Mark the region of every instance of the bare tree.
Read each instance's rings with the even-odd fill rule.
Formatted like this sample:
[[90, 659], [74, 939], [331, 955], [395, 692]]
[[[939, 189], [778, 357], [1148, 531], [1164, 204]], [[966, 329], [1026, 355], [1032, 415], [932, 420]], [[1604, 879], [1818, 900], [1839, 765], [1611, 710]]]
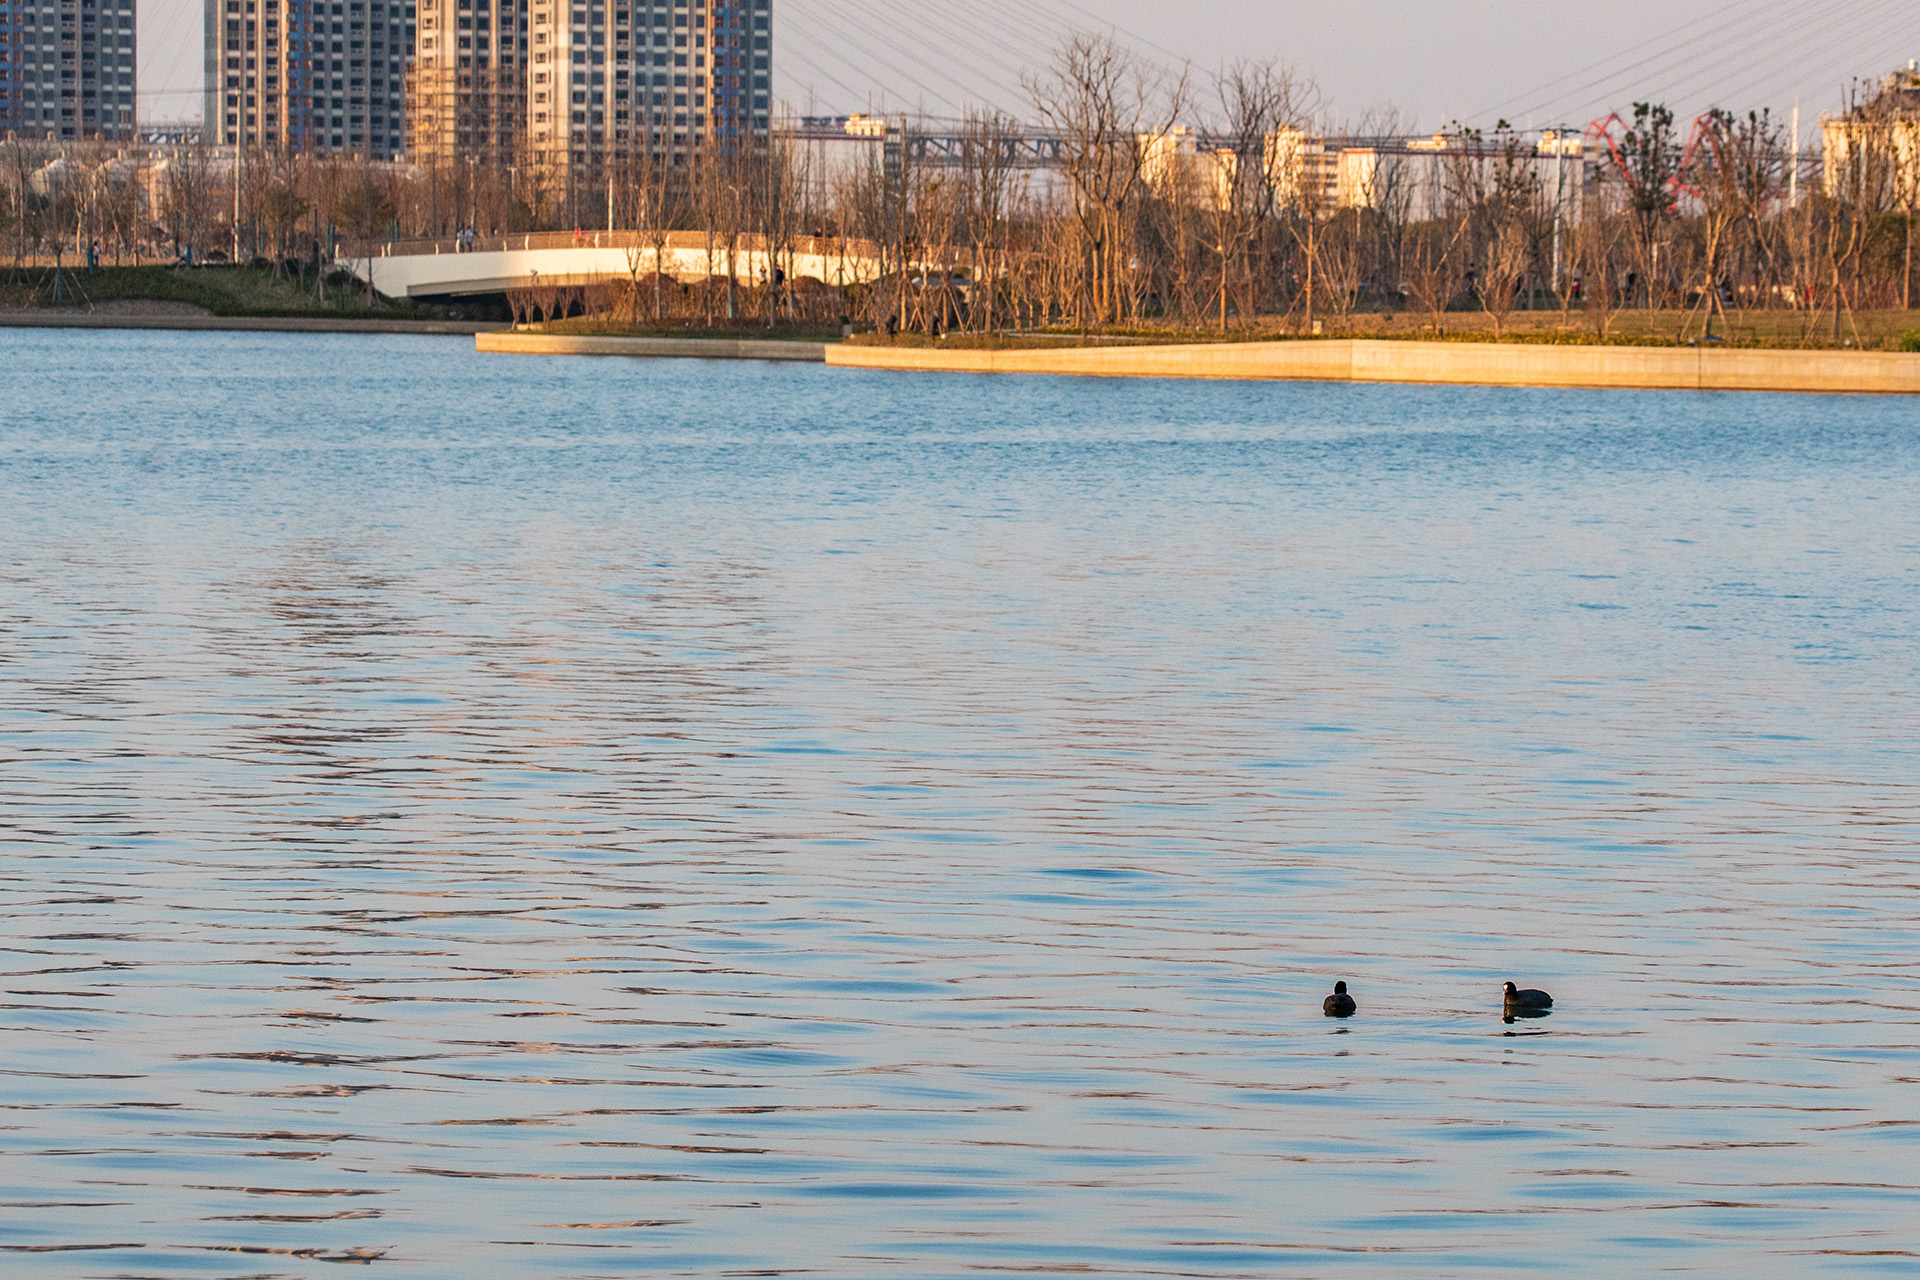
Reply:
[[215, 193], [211, 164], [204, 145], [197, 143], [177, 150], [168, 159], [163, 178], [162, 216], [177, 257], [190, 261], [197, 252], [202, 256], [215, 218], [211, 206]]
[[997, 327], [999, 299], [1008, 265], [1010, 203], [1013, 198], [1013, 151], [1017, 136], [1015, 122], [997, 112], [969, 113], [962, 125], [958, 176], [961, 218], [970, 254], [968, 328], [986, 331]]
[[1219, 271], [1218, 328], [1226, 332], [1228, 299], [1236, 275], [1243, 285], [1239, 310], [1249, 320], [1258, 310], [1258, 279], [1252, 261], [1254, 245], [1267, 233], [1275, 204], [1276, 171], [1268, 159], [1273, 137], [1282, 129], [1299, 131], [1320, 98], [1315, 86], [1288, 68], [1273, 62], [1238, 61], [1224, 69], [1214, 79], [1220, 113], [1213, 170], [1206, 178], [1209, 191], [1201, 206], [1209, 211]]
[[136, 256], [145, 220], [142, 195], [141, 171], [145, 161], [144, 153], [135, 152], [130, 155], [117, 156], [102, 167], [99, 214], [102, 232], [113, 246], [115, 265], [119, 265], [123, 255]]
[[1483, 309], [1494, 319], [1496, 334], [1502, 333], [1520, 291], [1528, 282], [1540, 241], [1541, 185], [1532, 149], [1503, 122], [1492, 138], [1481, 171], [1485, 178], [1480, 194], [1478, 215], [1484, 242], [1480, 290]]
[[1145, 148], [1169, 131], [1184, 107], [1188, 90], [1184, 76], [1173, 79], [1108, 37], [1075, 33], [1055, 53], [1049, 68], [1023, 80], [1039, 120], [1061, 138], [1061, 171], [1071, 194], [1071, 209], [1078, 234], [1075, 254], [1080, 270], [1078, 297], [1079, 324], [1084, 334], [1090, 324], [1104, 324], [1118, 318], [1122, 304], [1127, 220], [1140, 189]]
[[1627, 212], [1634, 231], [1633, 243], [1650, 310], [1659, 308], [1660, 236], [1676, 212], [1675, 181], [1679, 173], [1681, 154], [1676, 138], [1672, 111], [1663, 105], [1641, 102], [1633, 105], [1633, 125], [1624, 133], [1613, 157], [1625, 186]]
[[1462, 278], [1462, 259], [1472, 248], [1466, 243], [1471, 220], [1463, 219], [1437, 219], [1429, 221], [1410, 232], [1410, 243], [1403, 275], [1410, 299], [1426, 312], [1435, 328], [1441, 328], [1441, 319], [1459, 290]]
[[1322, 236], [1337, 211], [1337, 179], [1328, 173], [1328, 155], [1323, 138], [1310, 136], [1304, 128], [1280, 129], [1271, 139], [1266, 163], [1275, 171], [1279, 207], [1285, 215], [1287, 229], [1299, 252], [1303, 284], [1299, 298], [1304, 307], [1304, 327], [1311, 332], [1322, 265]]
[[334, 209], [334, 218], [359, 243], [366, 262], [366, 305], [370, 308], [374, 305], [373, 262], [378, 239], [390, 227], [395, 211], [394, 201], [370, 166], [362, 165], [361, 170], [340, 195]]
[[299, 160], [283, 153], [267, 157], [267, 164], [260, 167], [266, 172], [267, 181], [257, 204], [263, 228], [274, 251], [273, 273], [277, 280], [284, 275], [287, 259], [291, 257], [292, 238], [301, 220], [309, 211], [310, 203], [303, 193]]
[[1743, 120], [1717, 108], [1700, 119], [1695, 146], [1687, 159], [1684, 178], [1700, 205], [1701, 282], [1700, 305], [1706, 316], [1705, 335], [1712, 337], [1714, 315], [1726, 320], [1724, 298], [1732, 289], [1731, 278], [1734, 234], [1751, 220], [1756, 226], [1780, 191], [1783, 172], [1780, 133], [1766, 113], [1751, 113]]
[[0, 143], [0, 173], [4, 178], [6, 204], [6, 229], [10, 231], [14, 250], [10, 282], [18, 285], [23, 278], [29, 243], [37, 244], [39, 239], [38, 222], [31, 179], [50, 159], [52, 150], [37, 142], [15, 137]]
[[1624, 227], [1623, 217], [1607, 204], [1608, 187], [1602, 186], [1600, 195], [1587, 207], [1574, 232], [1575, 259], [1580, 276], [1583, 305], [1594, 326], [1596, 340], [1605, 341], [1610, 334], [1614, 315], [1623, 303], [1618, 286], [1620, 250]]
[[[1403, 155], [1378, 156], [1368, 183], [1367, 204], [1372, 214], [1374, 258], [1370, 268], [1374, 281], [1383, 296], [1405, 292], [1416, 191], [1416, 169]], [[1395, 138], [1405, 135], [1407, 126], [1397, 113], [1390, 110], [1374, 113], [1362, 126], [1364, 133], [1381, 138]]]

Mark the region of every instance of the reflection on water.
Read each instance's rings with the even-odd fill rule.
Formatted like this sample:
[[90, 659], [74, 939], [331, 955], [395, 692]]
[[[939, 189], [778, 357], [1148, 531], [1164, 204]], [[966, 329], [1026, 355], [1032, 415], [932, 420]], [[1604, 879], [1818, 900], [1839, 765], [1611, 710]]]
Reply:
[[[0, 332], [0, 800], [6, 916], [2, 1247], [9, 1273], [51, 1277], [316, 1277], [356, 1263], [393, 1277], [816, 1276], [1102, 1275], [1907, 1274], [1920, 1264], [1915, 876], [1920, 430], [1906, 401], [922, 378], [755, 366], [480, 358], [456, 340]], [[1502, 1025], [1501, 983], [1517, 974], [1555, 992], [1555, 1017]], [[1338, 977], [1360, 996], [1356, 1017], [1329, 1023], [1318, 1004]]]

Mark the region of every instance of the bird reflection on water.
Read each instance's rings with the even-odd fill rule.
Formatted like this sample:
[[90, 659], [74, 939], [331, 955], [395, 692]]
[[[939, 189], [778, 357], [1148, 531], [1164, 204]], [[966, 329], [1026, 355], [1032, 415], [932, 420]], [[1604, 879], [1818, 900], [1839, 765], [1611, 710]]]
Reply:
[[1548, 992], [1536, 989], [1518, 989], [1513, 981], [1507, 981], [1503, 988], [1503, 1022], [1511, 1026], [1517, 1019], [1536, 1019], [1550, 1016], [1554, 1000]]

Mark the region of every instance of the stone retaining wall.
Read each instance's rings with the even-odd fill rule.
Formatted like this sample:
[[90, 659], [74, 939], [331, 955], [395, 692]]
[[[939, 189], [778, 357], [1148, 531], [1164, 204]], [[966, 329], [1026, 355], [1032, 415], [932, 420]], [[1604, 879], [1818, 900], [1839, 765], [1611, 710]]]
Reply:
[[841, 367], [903, 370], [1187, 378], [1272, 379], [1566, 387], [1829, 392], [1920, 393], [1920, 354], [1899, 353], [1358, 340], [1303, 340], [1276, 342], [987, 351], [833, 345], [826, 352], [827, 363]]
[[476, 349], [483, 352], [547, 355], [571, 355], [795, 361], [818, 363], [825, 359], [826, 344], [777, 340], [587, 336], [518, 332], [491, 332], [477, 335]]

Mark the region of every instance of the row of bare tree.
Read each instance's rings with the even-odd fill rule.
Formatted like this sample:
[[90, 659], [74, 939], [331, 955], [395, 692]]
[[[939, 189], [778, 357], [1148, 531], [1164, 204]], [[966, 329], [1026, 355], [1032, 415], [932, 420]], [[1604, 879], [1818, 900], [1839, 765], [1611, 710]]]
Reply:
[[[381, 165], [350, 159], [177, 148], [162, 154], [17, 142], [0, 145], [1, 209], [16, 264], [98, 243], [119, 258], [310, 260], [403, 239], [606, 226], [631, 230], [626, 287], [611, 294], [629, 318], [736, 324], [841, 315], [878, 327], [934, 332], [1052, 326], [1305, 327], [1360, 311], [1486, 311], [1502, 326], [1515, 308], [1580, 309], [1602, 332], [1621, 308], [1690, 308], [1707, 328], [1730, 307], [1832, 311], [1910, 306], [1920, 159], [1913, 126], [1888, 94], [1849, 102], [1849, 129], [1829, 132], [1824, 181], [1807, 181], [1788, 131], [1766, 114], [1711, 113], [1684, 133], [1665, 107], [1639, 103], [1597, 154], [1575, 143], [1573, 168], [1514, 130], [1448, 130], [1422, 153], [1375, 157], [1353, 175], [1318, 138], [1402, 132], [1391, 120], [1334, 130], [1312, 84], [1275, 63], [1240, 63], [1206, 79], [1168, 73], [1106, 37], [1071, 37], [1027, 83], [1034, 125], [1055, 147], [1047, 167], [1022, 165], [1021, 124], [999, 113], [974, 113], [938, 160], [903, 128], [848, 166], [779, 137], [733, 150], [697, 151], [670, 164], [653, 152], [583, 178], [514, 165]], [[668, 236], [699, 232], [712, 284], [683, 291], [666, 264]], [[811, 286], [800, 287], [796, 252], [811, 244]], [[823, 257], [855, 265], [825, 272]]]
[[[305, 157], [266, 152], [236, 156], [197, 145], [152, 149], [93, 142], [57, 145], [37, 140], [0, 141], [0, 228], [15, 277], [28, 264], [82, 257], [92, 249], [112, 264], [163, 261], [197, 262], [266, 259], [282, 270], [289, 261], [329, 257], [339, 238], [374, 238], [397, 227], [395, 194], [409, 187], [404, 174], [348, 157]], [[316, 287], [325, 291], [324, 273], [316, 273]]]
[[[1583, 140], [1455, 128], [1429, 141], [1419, 156], [1371, 157], [1352, 185], [1317, 140], [1344, 132], [1318, 125], [1323, 106], [1313, 84], [1273, 63], [1238, 63], [1203, 83], [1170, 75], [1107, 38], [1075, 37], [1027, 84], [1035, 121], [1058, 146], [1050, 169], [1019, 167], [1021, 125], [996, 113], [970, 115], [937, 164], [909, 144], [874, 151], [865, 164], [822, 175], [807, 155], [775, 144], [763, 153], [711, 156], [688, 169], [640, 168], [612, 177], [630, 226], [704, 230], [710, 243], [767, 242], [777, 255], [804, 235], [877, 264], [865, 283], [841, 290], [848, 313], [868, 324], [929, 332], [1069, 325], [1084, 330], [1152, 323], [1186, 328], [1291, 325], [1373, 311], [1485, 311], [1502, 327], [1516, 308], [1578, 310], [1603, 334], [1622, 308], [1688, 309], [1705, 332], [1730, 309], [1787, 308], [1831, 315], [1837, 337], [1846, 311], [1912, 305], [1914, 219], [1920, 203], [1920, 130], [1886, 95], [1852, 101], [1825, 175], [1796, 172], [1803, 159], [1785, 127], [1765, 113], [1710, 112], [1684, 136], [1666, 107], [1639, 103], [1598, 148]], [[747, 313], [772, 319], [782, 304], [777, 289], [752, 300]], [[1346, 133], [1405, 135], [1393, 120], [1374, 120]], [[666, 314], [659, 255], [652, 262], [657, 314]]]

